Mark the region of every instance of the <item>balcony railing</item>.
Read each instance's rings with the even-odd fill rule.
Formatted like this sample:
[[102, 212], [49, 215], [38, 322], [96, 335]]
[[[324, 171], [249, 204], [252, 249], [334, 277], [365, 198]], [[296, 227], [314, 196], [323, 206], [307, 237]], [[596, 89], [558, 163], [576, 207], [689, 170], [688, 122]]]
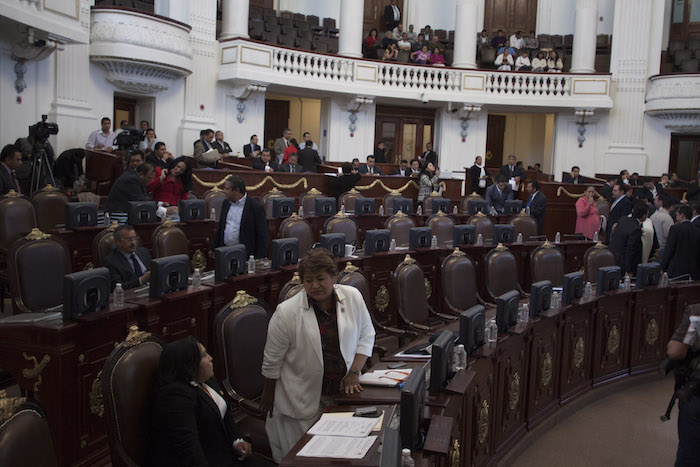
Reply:
[[658, 75], [650, 77], [649, 82], [645, 107], [646, 114], [662, 119], [666, 128], [676, 132], [691, 132], [696, 133], [700, 131], [700, 73], [677, 73], [666, 75]]
[[488, 70], [472, 70], [414, 65], [363, 59], [355, 59], [282, 47], [245, 39], [234, 39], [221, 42], [221, 65], [219, 79], [224, 80], [236, 80], [259, 81], [287, 87], [311, 88], [335, 92], [377, 96], [415, 98], [423, 93], [429, 100], [540, 106], [545, 107], [565, 107], [608, 108], [612, 106], [609, 74], [578, 74], [511, 72]]

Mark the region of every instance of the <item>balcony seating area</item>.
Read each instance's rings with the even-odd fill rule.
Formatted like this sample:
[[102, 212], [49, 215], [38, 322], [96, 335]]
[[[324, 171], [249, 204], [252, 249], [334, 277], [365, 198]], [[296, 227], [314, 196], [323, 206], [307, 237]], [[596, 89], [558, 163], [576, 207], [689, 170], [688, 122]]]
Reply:
[[325, 18], [321, 19], [317, 16], [282, 11], [278, 16], [274, 9], [266, 9], [251, 5], [249, 11], [249, 36], [253, 39], [260, 40], [271, 44], [311, 51], [334, 54], [338, 52], [338, 29], [334, 18]]
[[661, 74], [678, 73], [697, 73], [700, 69], [700, 39], [693, 39], [688, 41], [682, 40], [671, 40], [669, 43], [668, 51], [662, 53]]

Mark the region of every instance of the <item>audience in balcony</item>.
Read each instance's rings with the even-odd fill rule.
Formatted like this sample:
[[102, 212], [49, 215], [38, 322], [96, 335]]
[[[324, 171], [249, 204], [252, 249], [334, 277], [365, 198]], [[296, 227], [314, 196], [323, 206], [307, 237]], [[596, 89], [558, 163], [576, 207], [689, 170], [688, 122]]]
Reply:
[[278, 163], [272, 159], [270, 151], [268, 148], [264, 148], [262, 151], [260, 156], [253, 159], [252, 164], [253, 169], [262, 170], [266, 172], [273, 172], [277, 171], [278, 167]]
[[107, 117], [103, 117], [101, 120], [101, 129], [93, 131], [89, 136], [86, 145], [86, 149], [92, 150], [96, 149], [108, 152], [118, 149], [114, 142], [116, 135], [111, 129], [111, 119]]
[[423, 34], [426, 41], [429, 41], [433, 34], [433, 30], [432, 30], [430, 25], [426, 25], [422, 30], [421, 33]]
[[421, 64], [427, 64], [430, 58], [430, 52], [428, 52], [428, 46], [424, 44], [420, 50], [416, 51], [411, 54], [411, 58], [414, 63]]
[[383, 47], [386, 48], [390, 47], [393, 43], [394, 46], [397, 42], [393, 37], [391, 31], [386, 31], [385, 36], [382, 40], [381, 42]]
[[224, 141], [224, 134], [221, 130], [215, 132], [215, 140], [213, 144], [214, 148], [217, 149], [222, 156], [227, 156], [233, 151], [228, 143]]
[[562, 72], [564, 66], [562, 61], [555, 50], [551, 50], [547, 63], [547, 71], [550, 72], [558, 72], [556, 73]]
[[420, 51], [424, 45], [427, 45], [424, 34], [420, 33], [422, 34], [418, 34], [417, 39], [413, 44], [412, 50], [415, 52], [416, 51]]
[[322, 163], [322, 161], [317, 150], [313, 148], [316, 147], [315, 146], [312, 140], [307, 140], [304, 148], [298, 152], [299, 162], [297, 162], [301, 165], [305, 172], [317, 172], [317, 165]]
[[506, 44], [507, 39], [504, 35], [503, 31], [499, 29], [496, 36], [492, 39], [491, 44], [494, 48], [498, 49]]
[[286, 128], [283, 132], [283, 136], [275, 140], [274, 145], [274, 153], [277, 159], [277, 162], [282, 162], [283, 156], [285, 149], [289, 146], [292, 135], [290, 128]]
[[149, 151], [153, 151], [155, 148], [155, 144], [159, 141], [157, 137], [153, 128], [148, 128], [145, 133], [144, 138], [139, 144], [139, 148], [145, 153]]
[[418, 204], [421, 205], [426, 197], [430, 196], [431, 192], [440, 192], [439, 180], [440, 170], [431, 162], [427, 162], [419, 177], [419, 192], [417, 198]]
[[170, 162], [175, 157], [168, 151], [165, 142], [159, 142], [155, 144], [153, 151], [148, 153], [146, 157], [146, 162], [151, 163], [154, 167], [167, 168]]
[[409, 41], [414, 42], [417, 40], [417, 34], [414, 30], [414, 25], [412, 24], [410, 25], [409, 26], [409, 31], [408, 29], [407, 36]]
[[403, 30], [403, 26], [400, 22], [392, 31], [392, 37], [397, 40], [401, 39], [404, 32]]
[[250, 144], [244, 145], [243, 149], [244, 157], [254, 157], [260, 155], [261, 148], [258, 144], [258, 138], [255, 134], [250, 137]]
[[515, 64], [515, 71], [531, 71], [532, 69], [530, 60], [528, 54], [527, 50], [522, 50], [521, 55], [516, 59]]
[[404, 33], [400, 36], [401, 38], [397, 44], [399, 51], [405, 51], [410, 53], [412, 49], [412, 45], [410, 41], [408, 39], [407, 33]]
[[288, 147], [286, 147], [284, 151], [283, 156], [281, 163], [284, 164], [288, 163], [289, 158], [291, 154], [298, 154], [300, 148], [296, 139], [292, 138]]
[[498, 68], [496, 69], [503, 71], [511, 71], [514, 64], [513, 56], [510, 53], [508, 48], [504, 48], [502, 53], [499, 54], [494, 63]]
[[382, 58], [382, 60], [387, 61], [397, 61], [398, 59], [398, 50], [396, 44], [391, 44], [386, 48], [385, 49], [384, 54]]
[[375, 162], [380, 163], [386, 163], [386, 146], [384, 142], [385, 141], [380, 141], [375, 148], [374, 151]]
[[428, 43], [428, 49], [431, 51], [435, 49], [435, 48], [439, 49], [441, 55], [444, 51], [444, 47], [440, 41], [439, 36], [435, 34], [432, 37], [432, 41]]
[[430, 55], [429, 64], [435, 66], [445, 66], [445, 59], [439, 48], [435, 47]]
[[516, 49], [522, 49], [524, 46], [524, 39], [523, 39], [521, 31], [517, 31], [515, 34], [511, 35], [509, 41], [511, 46]]
[[535, 34], [535, 31], [530, 31], [530, 32], [529, 36], [524, 38], [523, 43], [523, 47], [529, 49], [538, 49], [539, 47], [539, 41]]
[[214, 148], [213, 144], [215, 133], [212, 129], [207, 129], [203, 131], [201, 139], [196, 142], [194, 148], [194, 157], [197, 161], [200, 167], [208, 167], [213, 168], [217, 166], [221, 156], [219, 152]]
[[317, 145], [311, 141], [311, 137], [309, 132], [304, 132], [303, 135], [303, 140], [298, 146], [299, 150], [302, 150], [306, 148], [307, 144], [310, 144], [312, 148], [316, 151], [321, 159], [323, 159], [323, 158]]
[[485, 28], [481, 32], [480, 36], [478, 38], [477, 42], [480, 47], [491, 45], [491, 40]]
[[498, 53], [501, 54], [507, 49], [513, 57], [514, 55], [515, 57], [515, 48], [510, 45], [510, 41], [507, 40], [504, 45], [498, 49]]
[[401, 23], [401, 10], [397, 4], [397, 0], [391, 0], [391, 4], [385, 7], [384, 16], [387, 31], [391, 31]]
[[539, 53], [538, 51], [537, 57], [532, 60], [532, 71], [537, 72], [544, 72], [547, 66], [547, 61], [544, 56], [544, 52], [540, 51]]
[[364, 175], [379, 176], [383, 174], [380, 168], [375, 165], [376, 160], [374, 155], [368, 155], [366, 161], [366, 165], [359, 168], [358, 173]]
[[147, 185], [147, 189], [154, 201], [162, 202], [170, 213], [177, 211], [177, 207], [180, 200], [187, 200], [189, 191], [192, 189], [192, 170], [189, 164], [188, 157], [184, 156], [169, 161], [168, 168], [156, 167], [154, 177]]
[[371, 29], [368, 35], [365, 40], [365, 46], [369, 49], [376, 48], [380, 43], [381, 45], [381, 41], [378, 36], [378, 32], [377, 29], [373, 28], [374, 29]]

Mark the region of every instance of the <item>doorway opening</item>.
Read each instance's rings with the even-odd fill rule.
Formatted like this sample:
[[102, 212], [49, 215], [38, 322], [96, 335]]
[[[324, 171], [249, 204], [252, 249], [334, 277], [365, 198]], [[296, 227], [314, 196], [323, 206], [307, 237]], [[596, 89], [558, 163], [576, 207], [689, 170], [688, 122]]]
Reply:
[[114, 93], [114, 112], [112, 120], [112, 124], [115, 131], [121, 127], [121, 122], [126, 121], [129, 128], [134, 128], [138, 129], [140, 121], [144, 120], [148, 122], [150, 128], [155, 128], [155, 97], [136, 97]]
[[672, 134], [669, 167], [669, 173], [677, 173], [679, 178], [685, 181], [692, 181], [696, 179], [698, 168], [698, 162], [700, 158], [700, 136], [694, 135], [686, 135]]
[[424, 152], [428, 143], [433, 143], [433, 136], [435, 116], [435, 109], [425, 109], [377, 105], [375, 124], [375, 147], [382, 141], [386, 146], [385, 158], [387, 163], [393, 163], [397, 164], [403, 159], [410, 160], [416, 158]]
[[552, 162], [552, 152], [554, 136], [554, 114], [503, 113], [505, 114], [489, 114], [487, 124], [486, 167], [497, 168], [506, 163], [508, 155], [512, 154], [516, 156], [517, 160], [523, 162], [523, 169], [527, 169], [539, 163], [543, 172], [551, 172]]
[[321, 99], [305, 98], [270, 94], [266, 94], [265, 109], [264, 145], [272, 151], [274, 147], [274, 141], [282, 136], [284, 129], [289, 128], [292, 133], [292, 137], [300, 144], [303, 140], [303, 133], [309, 132], [311, 141], [321, 148], [322, 137], [320, 133], [321, 121]]

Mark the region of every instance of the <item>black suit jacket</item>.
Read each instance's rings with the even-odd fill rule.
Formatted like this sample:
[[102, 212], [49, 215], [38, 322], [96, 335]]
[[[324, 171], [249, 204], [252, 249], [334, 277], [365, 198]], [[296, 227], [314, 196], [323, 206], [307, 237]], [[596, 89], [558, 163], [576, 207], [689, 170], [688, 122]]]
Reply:
[[[263, 258], [267, 256], [267, 252], [269, 237], [268, 227], [266, 215], [263, 207], [248, 194], [241, 219], [239, 238], [239, 242], [246, 247], [246, 257], [252, 255], [257, 258]], [[224, 246], [224, 231], [226, 224], [227, 215], [231, 205], [231, 201], [225, 200], [222, 205], [221, 212], [216, 234], [212, 243], [212, 249], [219, 247]]]
[[629, 198], [623, 195], [623, 199], [620, 200], [610, 212], [607, 222], [606, 234], [606, 238], [610, 239], [612, 231], [613, 226], [621, 219], [627, 216], [631, 213], [632, 209], [632, 203]]
[[667, 239], [662, 260], [662, 269], [667, 272], [670, 278], [673, 278], [685, 274], [690, 274], [694, 280], [700, 279], [700, 229], [691, 222], [683, 222], [671, 226]]
[[569, 183], [578, 184], [583, 183], [580, 176], [576, 177], [575, 179], [569, 174], [564, 174], [563, 178], [562, 183]]
[[[233, 446], [235, 439], [245, 438], [233, 419], [229, 408], [223, 418], [214, 400], [201, 389], [183, 381], [176, 381], [159, 388], [151, 413], [151, 440], [149, 448], [149, 465], [166, 467], [179, 466], [227, 466], [239, 464], [238, 455]], [[213, 377], [205, 383], [223, 397], [223, 390]]]
[[599, 194], [611, 204], [612, 204], [613, 200], [612, 195], [612, 186], [611, 186], [606, 182], [602, 187], [600, 190]]
[[[487, 187], [481, 188], [479, 186], [479, 178], [481, 173], [481, 169], [477, 165], [473, 165], [470, 169], [471, 188], [471, 192], [468, 194], [475, 193], [483, 196], [485, 193]], [[489, 184], [489, 180], [487, 177], [486, 181], [486, 186], [490, 185]], [[486, 171], [486, 175], [488, 175], [488, 171]]]
[[17, 191], [17, 187], [14, 181], [4, 165], [0, 161], [0, 195], [6, 194], [11, 190]]
[[[543, 230], [544, 218], [546, 207], [547, 201], [545, 195], [540, 191], [538, 191], [530, 204], [530, 215], [537, 221], [538, 227], [538, 235], [541, 235]], [[527, 200], [525, 204], [527, 206]]]
[[516, 165], [511, 172], [509, 165], [503, 165], [500, 169], [499, 174], [504, 175], [510, 179], [517, 176], [521, 177], [521, 182], [527, 178], [521, 168]]
[[[281, 165], [277, 171], [281, 172], [285, 172], [292, 173], [291, 165], [289, 163]], [[304, 170], [302, 166], [301, 166], [297, 163], [295, 167], [294, 168], [294, 173], [300, 173], [304, 172]]]
[[298, 156], [298, 164], [303, 167], [304, 172], [316, 172], [316, 168], [317, 164], [323, 163], [317, 151], [310, 146], [306, 146], [305, 148], [297, 152]]
[[72, 189], [74, 183], [83, 173], [82, 161], [76, 162], [73, 156], [77, 150], [78, 151], [82, 152], [82, 149], [65, 150], [56, 160], [54, 170], [54, 179], [67, 189]]
[[697, 217], [693, 222], [692, 220], [692, 224], [695, 226], [700, 228], [700, 217]]
[[213, 147], [218, 150], [220, 154], [224, 154], [231, 153], [232, 149], [228, 143], [224, 141], [222, 143], [217, 140], [214, 140], [212, 144]]
[[243, 149], [244, 157], [251, 157], [254, 152], [259, 150], [260, 152], [261, 148], [258, 144], [252, 145], [254, 144], [250, 143], [246, 145], [244, 145]]
[[619, 220], [610, 240], [609, 245], [610, 250], [614, 253], [616, 261], [616, 265], [620, 267], [625, 274], [627, 272], [635, 274], [637, 265], [642, 262], [642, 253], [641, 226], [638, 220], [631, 217], [625, 217]]
[[498, 213], [503, 213], [505, 208], [505, 200], [513, 200], [513, 192], [510, 185], [506, 185], [505, 189], [504, 189], [502, 194], [499, 194], [498, 190], [498, 186], [495, 184], [488, 187], [486, 191], [486, 200], [489, 206], [489, 210], [492, 206]]
[[412, 169], [409, 167], [407, 167], [404, 171], [404, 173], [401, 173], [402, 170], [399, 168], [397, 168], [392, 171], [392, 175], [400, 175], [410, 177], [412, 173]]
[[345, 175], [340, 175], [336, 177], [331, 180], [331, 186], [333, 191], [333, 195], [337, 200], [344, 193], [355, 187], [356, 183], [361, 179], [361, 175], [358, 173], [353, 173]]
[[146, 190], [146, 186], [139, 176], [134, 172], [127, 170], [116, 180], [111, 189], [106, 203], [103, 209], [107, 212], [128, 212], [130, 201], [143, 201], [151, 199]]
[[[387, 30], [391, 30], [399, 24], [400, 20], [396, 21], [394, 18], [394, 13], [393, 9], [391, 5], [387, 5], [385, 8], [384, 15], [385, 23]], [[401, 9], [397, 6], [402, 16]]]
[[437, 166], [437, 159], [438, 157], [436, 152], [431, 150], [432, 151], [426, 151], [420, 156], [425, 159], [424, 160], [424, 165], [427, 165], [428, 162], [432, 162], [434, 166], [438, 167]]
[[[358, 169], [358, 173], [363, 174], [369, 174], [369, 168], [367, 165], [363, 165]], [[376, 174], [383, 175], [383, 172], [382, 172], [380, 167], [376, 165], [373, 168], [373, 175]]]
[[700, 186], [698, 180], [694, 181], [688, 185], [687, 192], [687, 200], [690, 201], [700, 201]]
[[[121, 283], [124, 290], [140, 286], [139, 280], [140, 278], [134, 271], [132, 265], [127, 258], [116, 248], [103, 259], [103, 266], [109, 269], [111, 288], [113, 290], [117, 282]], [[148, 250], [143, 247], [138, 247], [135, 252], [148, 271], [152, 257]]]
[[[254, 158], [252, 162], [252, 166], [254, 169], [261, 170], [265, 170], [266, 163], [265, 165], [265, 163], [260, 156]], [[273, 171], [277, 171], [279, 167], [278, 166], [277, 162], [270, 158], [269, 165]]]
[[375, 147], [374, 152], [375, 162], [380, 163], [386, 163], [386, 160], [385, 155], [386, 149], [383, 150], [377, 147]]

